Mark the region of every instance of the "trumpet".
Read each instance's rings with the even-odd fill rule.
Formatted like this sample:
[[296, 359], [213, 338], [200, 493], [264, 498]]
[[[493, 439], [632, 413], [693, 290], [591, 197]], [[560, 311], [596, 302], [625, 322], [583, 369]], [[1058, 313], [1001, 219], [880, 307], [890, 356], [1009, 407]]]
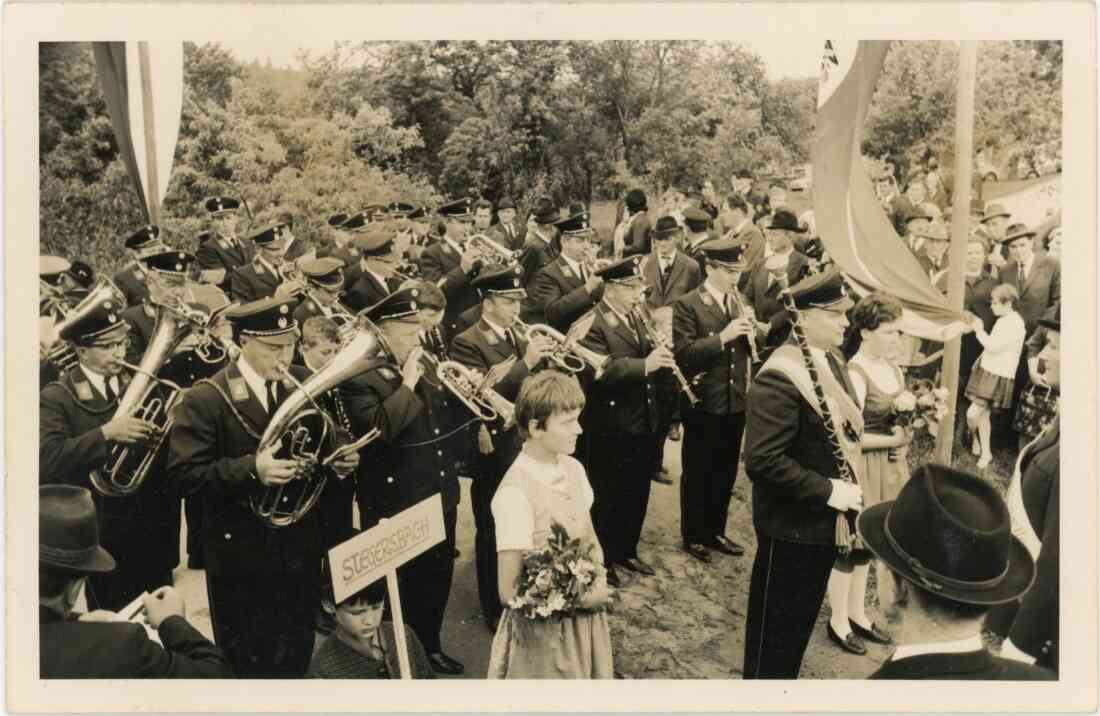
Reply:
[[[475, 416], [486, 422], [492, 422], [499, 417], [505, 421], [505, 428], [510, 427], [514, 421], [514, 407], [512, 403], [501, 396], [490, 386], [491, 378], [485, 378], [478, 372], [454, 361], [429, 359], [436, 364], [436, 376], [444, 386], [471, 410]], [[513, 358], [506, 363], [509, 367], [517, 359]], [[503, 371], [490, 371], [491, 375]]]
[[470, 236], [466, 239], [464, 248], [466, 252], [470, 253], [475, 260], [481, 260], [484, 264], [496, 267], [501, 267], [510, 265], [518, 260], [520, 252], [511, 250], [498, 244], [485, 234], [478, 233]]
[[[666, 335], [659, 330], [651, 313], [645, 306], [644, 302], [640, 302], [633, 310], [634, 315], [639, 324], [643, 327], [651, 343], [656, 347], [666, 347], [671, 349], [671, 342]], [[699, 401], [689, 382], [678, 365], [673, 365], [672, 371], [682, 390], [691, 405], [696, 405]]]
[[611, 358], [579, 345], [579, 341], [587, 333], [595, 319], [595, 315], [591, 313], [573, 324], [570, 328], [567, 336], [545, 324], [529, 325], [517, 318], [512, 327], [520, 337], [529, 342], [538, 337], [549, 339], [554, 345], [554, 349], [548, 360], [562, 370], [571, 373], [580, 373], [587, 367], [593, 368], [597, 378], [601, 376]]

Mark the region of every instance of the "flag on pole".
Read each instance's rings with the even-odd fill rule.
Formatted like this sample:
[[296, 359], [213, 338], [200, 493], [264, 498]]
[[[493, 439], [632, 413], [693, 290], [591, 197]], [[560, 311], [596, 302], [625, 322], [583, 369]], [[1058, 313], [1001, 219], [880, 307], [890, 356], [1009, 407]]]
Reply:
[[907, 332], [923, 337], [941, 339], [945, 329], [953, 331], [961, 327], [962, 315], [952, 309], [893, 227], [875, 194], [861, 156], [862, 131], [877, 79], [882, 70], [889, 41], [860, 41], [856, 45], [826, 42], [818, 100], [817, 134], [813, 149], [814, 205], [817, 228], [825, 249], [844, 273], [853, 289], [860, 294], [882, 289], [898, 298], [908, 314], [905, 318]]
[[152, 223], [160, 223], [160, 205], [167, 191], [180, 126], [183, 92], [183, 46], [177, 42], [93, 42], [97, 72], [120, 153], [148, 221]]

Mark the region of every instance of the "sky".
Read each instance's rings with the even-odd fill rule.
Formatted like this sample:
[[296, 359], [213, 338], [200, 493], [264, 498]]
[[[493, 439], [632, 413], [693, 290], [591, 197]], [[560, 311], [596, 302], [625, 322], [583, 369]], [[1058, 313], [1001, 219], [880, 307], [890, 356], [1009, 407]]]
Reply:
[[[743, 43], [758, 53], [766, 63], [769, 80], [789, 77], [817, 77], [822, 48], [811, 42], [777, 42], [773, 43]], [[264, 64], [269, 56], [275, 67], [295, 66], [295, 57], [300, 49], [308, 50], [315, 55], [329, 51], [332, 47], [332, 40], [303, 40], [296, 46], [290, 46], [280, 43], [271, 43], [269, 39], [261, 36], [221, 41], [223, 45], [233, 50], [240, 61], [251, 62], [254, 58]]]

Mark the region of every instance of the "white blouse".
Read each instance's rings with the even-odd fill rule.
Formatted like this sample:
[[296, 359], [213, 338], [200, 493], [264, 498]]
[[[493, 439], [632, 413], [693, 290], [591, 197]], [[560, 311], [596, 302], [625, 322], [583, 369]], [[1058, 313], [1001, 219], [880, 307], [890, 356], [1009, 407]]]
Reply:
[[1025, 323], [1019, 313], [1012, 311], [1000, 317], [996, 322], [991, 333], [987, 334], [979, 329], [975, 335], [984, 348], [979, 365], [988, 372], [1001, 377], [1014, 379], [1026, 337]]
[[[502, 484], [491, 501], [491, 509], [495, 523], [497, 551], [533, 549], [534, 510], [523, 491], [515, 486]], [[556, 464], [552, 465], [536, 461], [522, 450], [507, 473], [520, 472], [523, 478], [537, 481], [547, 488], [564, 493], [569, 489], [571, 472], [581, 480], [586, 509], [590, 509], [594, 499], [594, 494], [582, 465], [575, 459], [569, 456], [560, 456]]]

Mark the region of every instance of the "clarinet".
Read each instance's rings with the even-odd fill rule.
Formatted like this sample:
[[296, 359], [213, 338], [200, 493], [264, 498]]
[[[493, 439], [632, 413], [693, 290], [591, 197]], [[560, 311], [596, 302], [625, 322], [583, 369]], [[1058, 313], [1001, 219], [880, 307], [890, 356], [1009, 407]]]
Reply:
[[747, 318], [752, 322], [752, 326], [749, 332], [746, 336], [750, 348], [751, 362], [755, 364], [761, 361], [756, 343], [757, 331], [755, 324], [755, 312], [749, 311], [740, 292], [736, 286], [732, 286], [730, 294], [739, 311], [742, 316]]
[[[792, 333], [799, 347], [803, 363], [809, 374], [814, 390], [816, 400], [821, 411], [827, 438], [837, 466], [839, 479], [854, 485], [857, 481], [854, 471], [843, 450], [830, 407], [827, 403], [818, 373], [816, 364], [812, 357], [802, 324], [802, 319], [790, 290], [785, 261], [773, 255], [765, 263], [765, 268], [773, 277], [779, 286], [785, 307], [792, 319]], [[863, 548], [857, 533], [854, 528], [853, 519], [847, 512], [838, 512], [836, 520], [836, 545], [840, 555], [847, 555], [854, 549]]]
[[[646, 332], [651, 343], [656, 347], [671, 347], [666, 337], [660, 333], [653, 321], [650, 320], [649, 312], [644, 308], [644, 302], [633, 309], [633, 313]], [[681, 389], [691, 405], [698, 405], [699, 399], [693, 390], [690, 383], [678, 365], [673, 365], [671, 370]]]

